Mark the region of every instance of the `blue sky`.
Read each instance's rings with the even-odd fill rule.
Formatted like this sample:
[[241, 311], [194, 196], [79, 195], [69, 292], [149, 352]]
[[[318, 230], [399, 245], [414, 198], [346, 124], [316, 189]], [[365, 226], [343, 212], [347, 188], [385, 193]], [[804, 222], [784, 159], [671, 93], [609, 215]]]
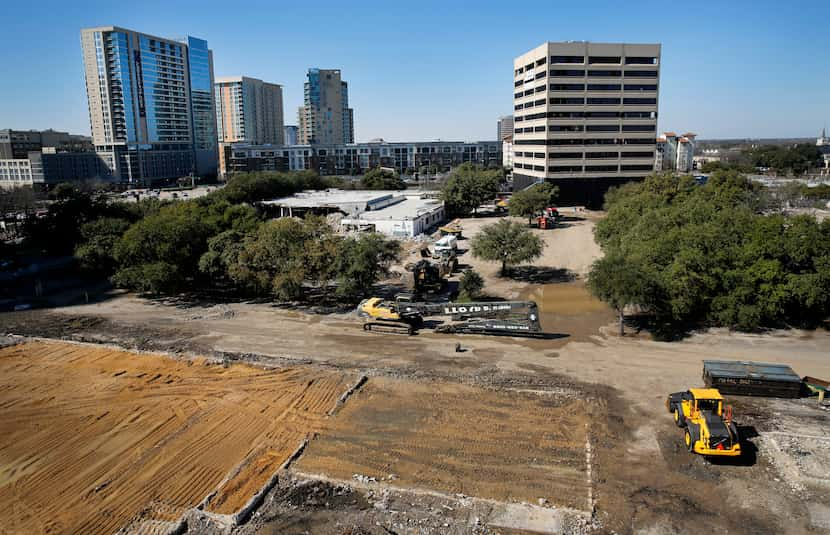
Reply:
[[358, 142], [381, 136], [388, 140], [479, 140], [495, 138], [496, 117], [512, 111], [512, 58], [544, 42], [570, 40], [663, 43], [659, 129], [696, 132], [705, 138], [816, 136], [823, 125], [830, 125], [830, 0], [697, 2], [555, 1], [397, 2], [323, 1], [141, 1], [132, 2], [47, 0], [38, 2], [4, 1], [0, 23], [2, 70], [0, 77], [0, 128], [51, 128], [89, 133], [79, 34], [81, 27], [113, 24], [165, 37], [191, 35], [207, 39], [214, 52], [215, 76], [244, 74], [284, 85], [286, 124], [295, 124], [305, 73], [309, 67], [340, 68], [349, 84]]

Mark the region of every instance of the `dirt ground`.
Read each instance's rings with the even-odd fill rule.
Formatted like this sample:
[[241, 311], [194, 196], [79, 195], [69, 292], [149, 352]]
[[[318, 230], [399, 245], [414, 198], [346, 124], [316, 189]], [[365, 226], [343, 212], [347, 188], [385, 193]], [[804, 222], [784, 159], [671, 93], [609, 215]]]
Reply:
[[[547, 396], [507, 391], [496, 391], [443, 382], [417, 382], [373, 377], [364, 388], [352, 397], [328, 429], [312, 442], [295, 468], [304, 472], [345, 480], [356, 474], [384, 481], [392, 474], [395, 485], [511, 502], [536, 503], [540, 498], [557, 506], [589, 510], [586, 459], [586, 437], [589, 418], [584, 401], [551, 393]], [[515, 437], [521, 437], [521, 448], [516, 448]]]
[[[501, 337], [443, 335], [427, 332], [411, 337], [365, 333], [354, 314], [313, 314], [262, 303], [192, 303], [152, 301], [117, 293], [89, 305], [0, 314], [0, 332], [119, 344], [125, 347], [245, 361], [262, 366], [321, 370], [370, 378], [319, 430], [295, 468], [290, 468], [247, 524], [231, 529], [218, 526], [209, 514], [190, 511], [189, 531], [195, 533], [513, 533], [518, 531], [552, 533], [723, 533], [821, 533], [830, 527], [830, 479], [827, 475], [830, 411], [812, 399], [792, 400], [728, 397], [745, 440], [746, 455], [737, 462], [712, 462], [689, 454], [663, 403], [667, 393], [701, 385], [702, 359], [749, 360], [790, 364], [798, 374], [830, 379], [830, 332], [789, 330], [750, 335], [711, 329], [672, 343], [655, 342], [641, 335], [617, 336], [613, 313], [586, 293], [582, 276], [599, 251], [590, 239], [596, 215], [583, 213], [569, 226], [544, 232], [547, 257], [505, 279], [495, 277], [498, 266], [460, 257], [487, 276], [486, 291], [497, 297], [533, 299], [539, 303], [544, 330], [557, 335], [544, 340]], [[558, 407], [545, 407], [547, 399], [582, 400], [588, 420], [593, 509], [589, 517], [559, 515], [583, 489], [556, 493], [557, 479], [540, 484], [529, 471], [536, 464], [574, 458], [576, 450], [551, 446]], [[494, 218], [464, 221], [466, 236]], [[480, 443], [471, 431], [490, 422], [493, 428]], [[491, 456], [517, 465], [493, 470]]]
[[102, 347], [75, 344], [35, 342], [0, 348], [0, 532], [111, 533], [125, 526], [132, 532], [160, 522], [175, 522], [184, 511], [203, 502], [208, 495], [215, 492], [204, 508], [218, 514], [233, 514], [243, 507], [312, 431], [318, 430], [353, 377], [343, 373], [315, 372], [309, 368], [266, 371], [238, 364], [227, 368], [205, 360], [183, 361], [152, 355], [137, 355]]

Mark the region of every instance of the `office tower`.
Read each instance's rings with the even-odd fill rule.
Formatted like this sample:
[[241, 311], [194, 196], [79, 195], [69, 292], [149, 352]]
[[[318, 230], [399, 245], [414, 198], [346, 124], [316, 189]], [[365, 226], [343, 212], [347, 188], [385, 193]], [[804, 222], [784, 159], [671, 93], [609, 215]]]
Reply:
[[283, 144], [283, 106], [282, 87], [277, 84], [265, 82], [261, 80], [242, 76], [218, 79], [215, 84], [216, 119], [219, 141], [225, 143], [243, 142], [257, 144]]
[[514, 123], [512, 114], [506, 116], [498, 117], [497, 126], [497, 135], [496, 140], [501, 141], [507, 138], [512, 138], [513, 136]]
[[299, 144], [341, 144], [354, 142], [354, 120], [353, 111], [348, 104], [348, 86], [346, 82], [341, 80], [341, 74], [339, 70], [332, 70], [313, 68], [307, 72], [307, 80], [304, 85], [304, 105], [298, 109]]
[[216, 173], [218, 153], [213, 92], [213, 73], [212, 54], [205, 40], [189, 37], [184, 42], [162, 38], [113, 26], [82, 29], [81, 36], [92, 137], [96, 152], [106, 161], [115, 179], [132, 183], [141, 183], [190, 175], [208, 176]]
[[297, 145], [298, 143], [298, 127], [295, 125], [286, 125], [283, 127], [284, 137], [284, 145], [288, 146]]
[[538, 181], [546, 180], [560, 186], [560, 203], [601, 205], [605, 191], [611, 186], [645, 178], [654, 168], [658, 101], [658, 87], [661, 46], [657, 44], [614, 44], [579, 42], [548, 42], [514, 59], [514, 189], [520, 189]]

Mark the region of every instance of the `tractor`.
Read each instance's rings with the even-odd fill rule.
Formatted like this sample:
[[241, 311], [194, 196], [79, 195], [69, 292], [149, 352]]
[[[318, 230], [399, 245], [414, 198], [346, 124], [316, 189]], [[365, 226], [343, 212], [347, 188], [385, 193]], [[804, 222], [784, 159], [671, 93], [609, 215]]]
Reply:
[[732, 420], [732, 410], [730, 406], [724, 407], [723, 397], [717, 389], [709, 388], [693, 388], [683, 392], [671, 393], [666, 400], [666, 406], [669, 412], [673, 413], [675, 422], [678, 427], [685, 428], [684, 439], [688, 451], [706, 456], [730, 456], [735, 457], [741, 455], [740, 439], [736, 425]]

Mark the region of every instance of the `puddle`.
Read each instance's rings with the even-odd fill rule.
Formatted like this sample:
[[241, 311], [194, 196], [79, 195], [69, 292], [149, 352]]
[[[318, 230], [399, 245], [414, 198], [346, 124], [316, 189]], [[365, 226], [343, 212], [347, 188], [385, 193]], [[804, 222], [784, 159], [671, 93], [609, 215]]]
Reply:
[[567, 338], [562, 339], [563, 344], [568, 341], [587, 340], [598, 332], [599, 328], [613, 321], [615, 317], [612, 309], [589, 293], [583, 281], [568, 282], [529, 286], [521, 293], [519, 299], [535, 301], [539, 308], [540, 323], [545, 332], [568, 334]]

